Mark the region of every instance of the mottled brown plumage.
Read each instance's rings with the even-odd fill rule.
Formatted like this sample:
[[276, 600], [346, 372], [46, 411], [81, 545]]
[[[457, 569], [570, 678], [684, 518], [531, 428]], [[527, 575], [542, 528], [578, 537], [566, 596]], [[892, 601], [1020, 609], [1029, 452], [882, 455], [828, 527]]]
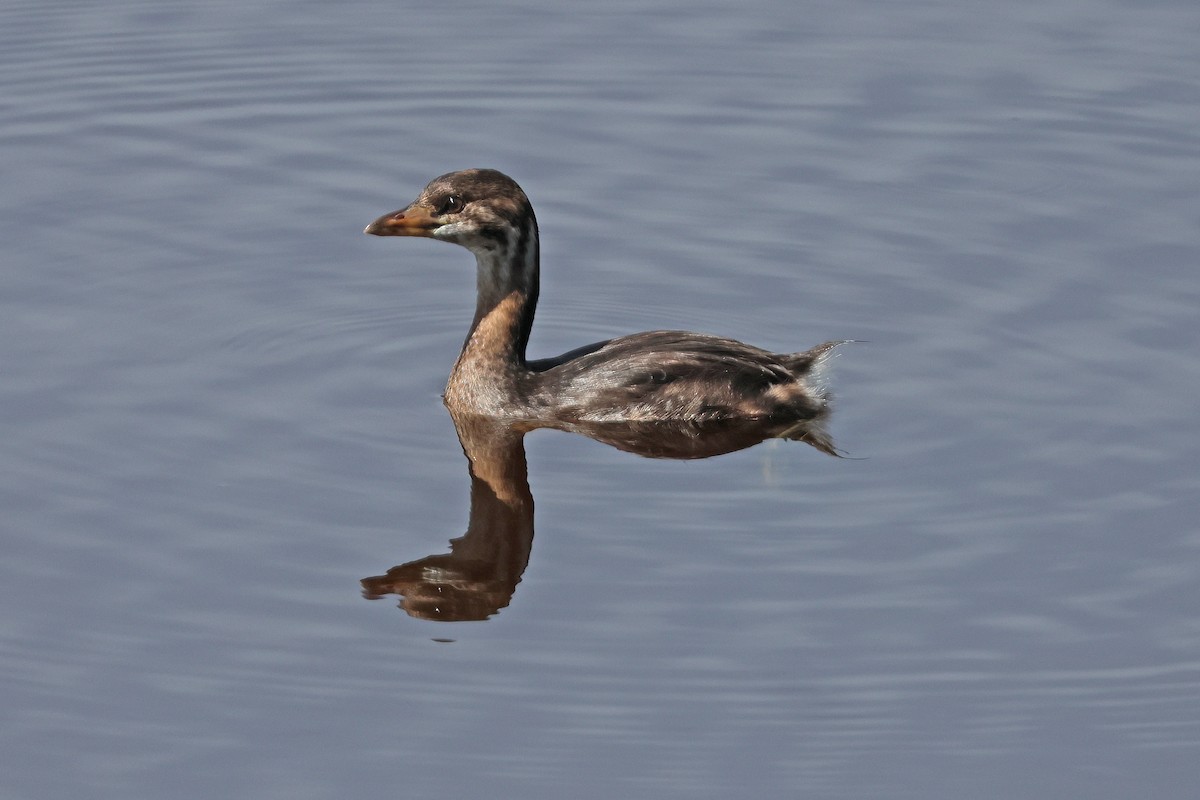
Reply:
[[420, 236], [456, 243], [474, 252], [477, 260], [477, 308], [466, 341], [447, 384], [446, 403], [456, 409], [539, 425], [563, 428], [617, 422], [707, 425], [724, 421], [757, 423], [770, 427], [769, 435], [806, 441], [827, 453], [838, 454], [820, 423], [828, 413], [828, 395], [820, 379], [821, 366], [838, 342], [829, 342], [799, 353], [777, 354], [730, 339], [683, 331], [652, 331], [596, 343], [553, 358], [529, 361], [524, 356], [538, 297], [539, 261], [538, 227], [531, 204], [517, 183], [496, 170], [474, 169], [442, 175], [430, 182], [412, 205], [374, 221], [364, 232], [376, 235]]

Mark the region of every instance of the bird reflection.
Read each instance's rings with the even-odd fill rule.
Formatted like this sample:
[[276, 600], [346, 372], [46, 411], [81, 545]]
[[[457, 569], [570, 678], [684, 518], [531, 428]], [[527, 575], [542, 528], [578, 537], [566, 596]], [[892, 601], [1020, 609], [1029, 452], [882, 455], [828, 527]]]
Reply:
[[[392, 594], [400, 597], [399, 606], [411, 616], [436, 621], [484, 620], [507, 606], [528, 563], [533, 539], [534, 504], [528, 480], [524, 435], [535, 427], [449, 409], [467, 460], [471, 483], [469, 523], [465, 535], [450, 541], [450, 551], [397, 565], [382, 575], [362, 579], [365, 598], [379, 599]], [[784, 426], [767, 421], [729, 420], [705, 423], [603, 423], [557, 424], [550, 426], [591, 438], [620, 450], [651, 458], [690, 459], [706, 458], [747, 448], [770, 438], [786, 438], [805, 442], [831, 455], [839, 455], [823, 430], [808, 429], [803, 425]]]

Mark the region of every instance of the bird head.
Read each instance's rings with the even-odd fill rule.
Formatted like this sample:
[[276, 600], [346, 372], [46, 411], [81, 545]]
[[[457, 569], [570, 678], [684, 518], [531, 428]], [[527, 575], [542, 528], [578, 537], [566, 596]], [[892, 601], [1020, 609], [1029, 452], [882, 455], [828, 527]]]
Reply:
[[518, 184], [502, 173], [489, 169], [470, 169], [442, 175], [430, 181], [416, 200], [403, 209], [381, 216], [365, 228], [364, 233], [380, 236], [418, 236], [450, 242], [463, 246], [479, 255], [500, 251], [511, 252], [519, 250], [523, 238], [536, 237], [536, 220], [529, 200]]

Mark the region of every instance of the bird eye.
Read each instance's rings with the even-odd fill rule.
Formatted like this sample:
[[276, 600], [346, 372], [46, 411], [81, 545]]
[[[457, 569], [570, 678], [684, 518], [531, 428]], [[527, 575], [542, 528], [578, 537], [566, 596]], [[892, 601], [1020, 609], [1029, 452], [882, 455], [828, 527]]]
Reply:
[[443, 201], [438, 211], [439, 215], [454, 213], [461, 211], [464, 204], [460, 195], [449, 195]]

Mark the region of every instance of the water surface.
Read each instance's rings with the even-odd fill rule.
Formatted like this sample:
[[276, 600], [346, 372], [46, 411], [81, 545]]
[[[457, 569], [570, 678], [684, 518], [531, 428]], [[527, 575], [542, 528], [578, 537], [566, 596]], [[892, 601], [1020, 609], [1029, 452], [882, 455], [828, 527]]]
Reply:
[[[597, 797], [1193, 797], [1200, 744], [1198, 344], [1200, 197], [1200, 14], [1191, 3], [907, 4], [629, 3], [582, 11], [545, 3], [411, 7], [283, 2], [174, 6], [129, 1], [14, 3], [0, 11], [0, 141], [5, 161], [0, 220], [0, 496], [3, 500], [0, 795], [17, 798], [452, 796]], [[631, 330], [683, 326], [792, 351], [832, 338], [865, 339], [835, 361], [836, 435], [855, 460], [833, 460], [799, 444], [774, 443], [700, 462], [648, 461], [563, 432], [537, 431], [525, 440], [536, 533], [512, 601], [486, 622], [441, 623], [404, 614], [394, 596], [364, 600], [359, 580], [447, 549], [468, 527], [470, 476], [440, 392], [473, 308], [470, 256], [437, 243], [362, 237], [365, 223], [408, 202], [430, 176], [470, 165], [506, 170], [531, 194], [543, 231], [543, 304], [530, 348], [539, 357]]]

